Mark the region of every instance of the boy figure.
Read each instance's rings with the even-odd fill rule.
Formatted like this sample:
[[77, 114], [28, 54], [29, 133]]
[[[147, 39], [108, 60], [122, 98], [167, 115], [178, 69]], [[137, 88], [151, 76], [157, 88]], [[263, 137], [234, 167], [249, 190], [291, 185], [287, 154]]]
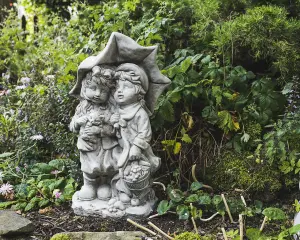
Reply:
[[[128, 161], [139, 161], [139, 165], [149, 166], [151, 172], [155, 172], [158, 168], [160, 164], [160, 159], [153, 154], [150, 142], [152, 134], [149, 116], [150, 112], [145, 104], [144, 97], [148, 90], [149, 84], [148, 78], [144, 70], [136, 64], [130, 63], [125, 63], [117, 67], [115, 76], [116, 80], [116, 90], [114, 94], [114, 98], [119, 107], [119, 114], [114, 114], [110, 121], [115, 122], [115, 126], [120, 128], [120, 136], [121, 134], [120, 144], [123, 149], [123, 152], [117, 163], [120, 170], [126, 167]], [[126, 203], [130, 202], [130, 191], [121, 186], [123, 184], [117, 184], [120, 200]], [[131, 205], [139, 205], [138, 199], [131, 199]], [[123, 178], [121, 170], [119, 178]], [[147, 159], [147, 162], [146, 162], [140, 159]], [[128, 197], [124, 196], [125, 193]]]

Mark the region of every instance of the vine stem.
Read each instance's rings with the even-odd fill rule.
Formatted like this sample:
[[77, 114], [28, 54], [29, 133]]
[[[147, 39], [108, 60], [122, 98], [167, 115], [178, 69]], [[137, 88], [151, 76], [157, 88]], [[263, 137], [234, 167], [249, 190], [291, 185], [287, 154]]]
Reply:
[[221, 194], [222, 199], [224, 203], [225, 207], [230, 219], [231, 223], [234, 223], [231, 213], [226, 200], [224, 194]]
[[265, 216], [262, 224], [260, 228], [260, 232], [262, 232], [266, 223], [266, 221], [269, 219], [267, 218], [269, 217]]
[[223, 228], [221, 228], [224, 239], [224, 240], [228, 240], [225, 229]]
[[139, 228], [149, 233], [154, 236], [157, 236], [157, 234], [151, 230], [139, 224], [128, 218], [127, 221], [128, 222], [137, 227], [138, 228]]
[[164, 232], [159, 228], [157, 226], [150, 222], [148, 222], [149, 225], [157, 231], [167, 238], [171, 240], [173, 240], [175, 239]]
[[206, 222], [210, 221], [211, 220], [220, 213], [218, 212], [217, 212], [210, 217], [206, 219], [200, 218], [201, 221]]
[[163, 183], [159, 182], [153, 182], [153, 184], [159, 185], [163, 187], [164, 193], [166, 191], [166, 187]]
[[[195, 182], [199, 182], [196, 177], [195, 170], [196, 172], [196, 165], [195, 163], [192, 167], [192, 177], [194, 181]], [[209, 189], [213, 192], [214, 191], [212, 187], [208, 185], [203, 184], [203, 188], [205, 188]]]

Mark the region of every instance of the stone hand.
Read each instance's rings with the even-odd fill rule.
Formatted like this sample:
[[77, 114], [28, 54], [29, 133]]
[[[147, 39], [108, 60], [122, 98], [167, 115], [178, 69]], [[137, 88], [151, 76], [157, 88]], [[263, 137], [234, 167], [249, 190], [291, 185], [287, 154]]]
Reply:
[[136, 160], [140, 159], [142, 152], [140, 148], [134, 145], [133, 145], [130, 150], [129, 155], [129, 159], [132, 160]]
[[120, 114], [116, 113], [112, 115], [110, 119], [110, 122], [114, 124], [115, 123], [119, 122], [120, 116]]
[[88, 120], [88, 117], [87, 116], [83, 116], [81, 117], [76, 120], [76, 124], [78, 124], [80, 126], [84, 125]]
[[84, 133], [88, 135], [92, 135], [99, 134], [101, 133], [101, 129], [103, 129], [97, 126], [91, 126], [93, 127], [89, 127], [84, 130]]

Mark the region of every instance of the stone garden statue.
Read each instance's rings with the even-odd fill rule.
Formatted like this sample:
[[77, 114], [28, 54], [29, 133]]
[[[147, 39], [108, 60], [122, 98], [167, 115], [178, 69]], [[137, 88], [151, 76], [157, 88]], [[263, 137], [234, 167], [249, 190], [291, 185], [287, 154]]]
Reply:
[[153, 111], [157, 99], [166, 87], [170, 84], [170, 80], [161, 74], [156, 64], [157, 46], [143, 47], [130, 38], [120, 33], [112, 33], [106, 47], [96, 56], [87, 57], [79, 66], [77, 82], [70, 94], [80, 98], [80, 102], [70, 124], [70, 130], [79, 134], [77, 144], [80, 154], [81, 169], [83, 173], [84, 183], [80, 191], [76, 192], [73, 197], [73, 208], [76, 214], [107, 217], [140, 216], [145, 216], [149, 215], [156, 201], [155, 193], [151, 187], [152, 183], [151, 177], [160, 166], [160, 158], [154, 155], [150, 143], [152, 134], [149, 118]]

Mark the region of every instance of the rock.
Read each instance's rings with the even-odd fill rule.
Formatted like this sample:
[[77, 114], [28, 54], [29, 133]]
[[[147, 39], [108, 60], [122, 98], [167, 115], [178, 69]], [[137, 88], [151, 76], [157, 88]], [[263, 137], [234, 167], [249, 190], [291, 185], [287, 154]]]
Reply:
[[18, 235], [31, 233], [34, 229], [34, 224], [33, 226], [32, 222], [18, 214], [13, 211], [5, 210], [1, 210], [0, 213], [0, 235], [10, 236], [11, 235]]
[[55, 235], [50, 239], [53, 240], [102, 240], [128, 240], [141, 239], [141, 237], [147, 236], [143, 233], [138, 231], [118, 231], [116, 232], [80, 232], [60, 233]]

